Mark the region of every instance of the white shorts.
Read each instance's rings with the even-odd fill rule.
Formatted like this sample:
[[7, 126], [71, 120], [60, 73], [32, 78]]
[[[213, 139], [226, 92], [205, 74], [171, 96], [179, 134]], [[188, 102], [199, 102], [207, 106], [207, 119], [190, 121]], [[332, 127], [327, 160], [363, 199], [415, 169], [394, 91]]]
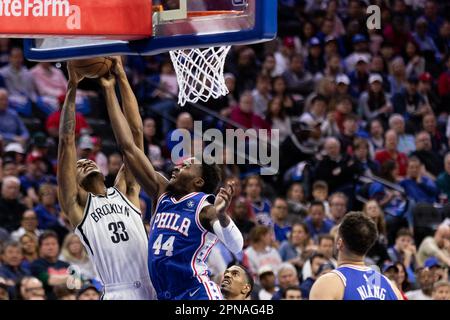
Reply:
[[136, 281], [133, 283], [111, 284], [105, 285], [103, 294], [101, 298], [103, 300], [157, 300], [155, 291], [151, 282], [150, 279], [142, 279]]

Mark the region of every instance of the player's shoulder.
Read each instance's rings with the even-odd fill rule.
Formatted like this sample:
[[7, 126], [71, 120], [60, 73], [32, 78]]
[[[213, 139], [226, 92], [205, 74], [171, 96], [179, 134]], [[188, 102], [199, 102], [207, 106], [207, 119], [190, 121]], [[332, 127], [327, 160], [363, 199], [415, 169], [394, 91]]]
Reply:
[[319, 277], [312, 286], [310, 296], [310, 300], [338, 300], [342, 299], [344, 293], [345, 287], [345, 280], [334, 270]]

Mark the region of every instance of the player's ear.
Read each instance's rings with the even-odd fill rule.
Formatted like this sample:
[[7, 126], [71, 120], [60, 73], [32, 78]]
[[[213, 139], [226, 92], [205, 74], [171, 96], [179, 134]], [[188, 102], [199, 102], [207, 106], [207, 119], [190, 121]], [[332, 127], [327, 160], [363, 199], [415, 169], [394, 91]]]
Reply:
[[250, 285], [248, 284], [247, 283], [241, 291], [241, 293], [245, 296], [247, 296], [251, 289]]
[[205, 182], [203, 179], [204, 178], [199, 177], [194, 180], [194, 185], [199, 189], [200, 189], [204, 186]]
[[341, 250], [343, 245], [343, 241], [342, 238], [338, 238], [338, 239], [336, 243], [336, 248], [339, 250]]

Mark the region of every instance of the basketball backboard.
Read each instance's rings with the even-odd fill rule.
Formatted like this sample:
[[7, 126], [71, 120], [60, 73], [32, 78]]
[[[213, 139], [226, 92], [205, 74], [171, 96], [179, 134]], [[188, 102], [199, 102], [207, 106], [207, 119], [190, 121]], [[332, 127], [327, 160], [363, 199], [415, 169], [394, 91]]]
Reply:
[[[153, 28], [150, 32], [151, 36], [138, 40], [129, 41], [125, 40], [103, 39], [87, 34], [83, 37], [68, 38], [56, 36], [52, 38], [34, 39], [25, 39], [25, 54], [28, 59], [38, 61], [55, 61], [76, 58], [111, 55], [115, 54], [136, 55], [151, 55], [177, 49], [252, 43], [271, 40], [275, 37], [277, 26], [277, 0], [153, 0], [151, 4], [152, 12], [150, 12]], [[115, 10], [105, 6], [104, 10]]]

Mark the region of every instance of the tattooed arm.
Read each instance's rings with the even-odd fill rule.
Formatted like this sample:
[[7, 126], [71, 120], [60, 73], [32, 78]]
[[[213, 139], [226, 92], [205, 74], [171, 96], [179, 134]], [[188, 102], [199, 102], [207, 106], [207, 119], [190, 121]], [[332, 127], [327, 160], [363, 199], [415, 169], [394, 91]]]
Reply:
[[61, 114], [59, 132], [58, 159], [58, 170], [57, 174], [58, 188], [58, 194], [60, 203], [62, 210], [66, 213], [71, 224], [74, 228], [80, 223], [83, 217], [83, 210], [87, 196], [85, 192], [79, 188], [76, 178], [77, 173], [76, 168], [77, 157], [76, 153], [75, 132], [75, 105], [76, 89], [78, 84], [82, 79], [75, 71], [70, 62], [68, 63], [69, 79], [67, 93], [63, 108]]

